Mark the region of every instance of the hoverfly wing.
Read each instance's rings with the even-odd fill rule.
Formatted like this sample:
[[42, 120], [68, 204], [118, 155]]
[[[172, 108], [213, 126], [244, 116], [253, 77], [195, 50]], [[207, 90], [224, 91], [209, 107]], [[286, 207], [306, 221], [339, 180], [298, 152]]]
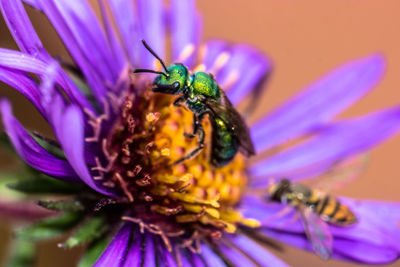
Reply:
[[352, 182], [364, 171], [367, 165], [368, 161], [368, 154], [362, 154], [343, 161], [337, 162], [324, 174], [314, 179], [317, 180], [316, 181], [313, 187], [320, 189], [321, 191], [328, 192], [337, 189], [339, 189]]
[[330, 230], [328, 224], [323, 221], [311, 208], [305, 207], [301, 205], [299, 208], [306, 235], [310, 242], [315, 253], [321, 258], [325, 260], [329, 259], [332, 254], [333, 238]]
[[222, 99], [221, 104], [219, 101], [212, 99], [206, 99], [205, 102], [208, 107], [213, 113], [224, 121], [233, 131], [235, 137], [239, 140], [240, 146], [240, 151], [247, 157], [255, 155], [255, 149], [252, 141], [250, 135], [249, 130], [244, 120], [234, 107], [225, 94], [223, 90], [220, 89], [221, 99]]

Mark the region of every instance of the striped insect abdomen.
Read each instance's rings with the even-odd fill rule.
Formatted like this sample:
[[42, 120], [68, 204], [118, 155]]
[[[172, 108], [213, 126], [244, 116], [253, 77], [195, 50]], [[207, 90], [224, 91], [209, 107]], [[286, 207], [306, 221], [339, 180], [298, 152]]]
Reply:
[[323, 220], [331, 224], [339, 226], [348, 226], [353, 224], [357, 222], [357, 219], [353, 212], [345, 205], [341, 203], [338, 199], [334, 197], [329, 195], [324, 195], [322, 196], [314, 191], [311, 196], [307, 201], [307, 205], [311, 206], [316, 214], [320, 216]]

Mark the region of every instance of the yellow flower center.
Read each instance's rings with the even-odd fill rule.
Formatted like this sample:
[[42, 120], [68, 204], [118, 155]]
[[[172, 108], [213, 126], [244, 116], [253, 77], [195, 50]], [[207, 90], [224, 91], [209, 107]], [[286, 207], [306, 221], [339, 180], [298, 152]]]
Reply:
[[[156, 232], [165, 236], [206, 234], [217, 238], [224, 232], [232, 233], [236, 231], [238, 224], [256, 228], [260, 224], [255, 220], [243, 217], [235, 208], [240, 201], [242, 194], [247, 182], [246, 167], [246, 159], [239, 153], [230, 164], [220, 168], [215, 168], [210, 164], [211, 150], [211, 125], [206, 118], [203, 123], [206, 136], [204, 149], [192, 158], [175, 165], [173, 163], [187, 154], [198, 146], [198, 141], [196, 137], [192, 138], [186, 137], [184, 133], [192, 133], [193, 113], [182, 107], [176, 107], [172, 105], [174, 98], [146, 90], [140, 94], [133, 92], [128, 95], [124, 102], [120, 119], [115, 125], [106, 143], [106, 153], [113, 158], [113, 163], [108, 174], [108, 183], [119, 188], [124, 194], [132, 209], [123, 219], [139, 223], [141, 227], [152, 225], [157, 227]], [[146, 227], [155, 231], [153, 227]]]

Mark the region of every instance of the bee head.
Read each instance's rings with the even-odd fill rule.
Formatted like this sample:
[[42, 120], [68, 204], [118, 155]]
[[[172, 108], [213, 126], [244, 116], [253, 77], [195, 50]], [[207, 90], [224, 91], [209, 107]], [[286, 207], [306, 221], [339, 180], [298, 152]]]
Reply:
[[169, 94], [181, 94], [186, 86], [189, 75], [188, 69], [183, 65], [178, 63], [170, 65], [166, 69], [166, 75], [160, 74], [156, 77], [153, 83], [155, 86], [153, 90], [155, 92], [159, 92]]
[[159, 92], [169, 94], [177, 94], [181, 93], [186, 86], [189, 75], [188, 69], [183, 65], [179, 63], [172, 64], [167, 68], [165, 64], [161, 58], [154, 52], [144, 40], [141, 41], [145, 47], [161, 64], [163, 68], [163, 71], [159, 71], [148, 69], [135, 69], [133, 73], [153, 73], [158, 74], [153, 83], [155, 86], [153, 89], [154, 92]]

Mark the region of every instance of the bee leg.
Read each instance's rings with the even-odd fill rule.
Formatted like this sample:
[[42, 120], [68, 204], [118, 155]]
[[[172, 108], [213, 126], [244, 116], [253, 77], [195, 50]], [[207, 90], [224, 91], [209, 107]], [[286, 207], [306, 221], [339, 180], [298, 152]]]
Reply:
[[182, 96], [178, 97], [178, 98], [174, 100], [173, 105], [177, 107], [181, 107], [182, 106], [182, 102], [186, 101], [184, 100], [186, 99]]
[[185, 131], [184, 136], [188, 138], [193, 138], [195, 137], [199, 127], [200, 124], [201, 126], [201, 122], [200, 121], [194, 113], [193, 116], [193, 131], [192, 135], [191, 133], [186, 133]]
[[198, 136], [199, 142], [199, 146], [195, 149], [185, 156], [179, 159], [172, 164], [172, 165], [176, 165], [186, 160], [188, 160], [195, 156], [204, 148], [204, 144], [205, 134], [204, 130], [201, 124], [202, 123], [199, 123], [197, 129]]

